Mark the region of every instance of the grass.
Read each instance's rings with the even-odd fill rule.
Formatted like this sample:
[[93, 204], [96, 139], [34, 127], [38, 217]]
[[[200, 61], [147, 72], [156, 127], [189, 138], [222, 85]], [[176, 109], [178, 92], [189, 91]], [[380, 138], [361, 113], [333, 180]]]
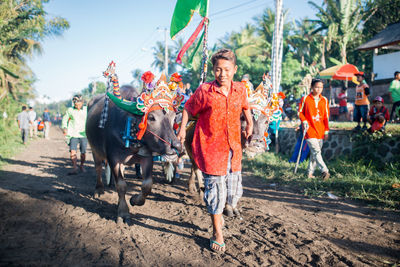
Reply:
[[[343, 130], [351, 130], [355, 128], [357, 124], [356, 122], [344, 122], [330, 121], [328, 126], [332, 129]], [[386, 128], [386, 132], [392, 134], [396, 135], [400, 135], [400, 124], [397, 124], [389, 123], [384, 127]], [[281, 123], [281, 127], [290, 127], [288, 128], [296, 127], [301, 123], [297, 121], [288, 122], [290, 121], [285, 121]], [[367, 124], [368, 128], [371, 125]]]
[[1, 121], [0, 124], [0, 168], [7, 163], [5, 159], [9, 158], [16, 154], [17, 153], [24, 147], [25, 147], [22, 143], [21, 139], [21, 135], [18, 129], [15, 125], [10, 127], [3, 122], [5, 121]]
[[265, 180], [269, 183], [277, 184], [277, 186], [285, 186], [306, 196], [313, 197], [326, 196], [328, 192], [332, 193], [337, 196], [364, 201], [374, 206], [400, 209], [400, 188], [395, 189], [392, 185], [400, 183], [400, 163], [398, 162], [387, 164], [383, 170], [379, 170], [372, 164], [366, 165], [364, 161], [357, 161], [351, 158], [343, 159], [338, 159], [326, 162], [331, 174], [331, 178], [326, 182], [319, 178], [315, 179], [310, 179], [306, 177], [306, 173], [308, 160], [300, 164], [296, 175], [293, 174], [295, 163], [288, 163], [288, 157], [267, 152], [251, 160], [245, 159], [243, 163], [244, 169], [251, 172]]

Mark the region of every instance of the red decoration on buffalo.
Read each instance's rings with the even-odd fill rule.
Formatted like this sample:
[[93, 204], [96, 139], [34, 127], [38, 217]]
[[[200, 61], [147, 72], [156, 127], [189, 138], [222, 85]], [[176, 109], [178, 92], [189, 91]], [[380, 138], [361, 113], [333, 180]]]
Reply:
[[177, 74], [179, 73], [175, 73], [171, 75], [170, 80], [172, 82], [177, 82], [177, 83], [182, 81], [181, 75]]
[[141, 80], [146, 84], [148, 84], [152, 82], [155, 76], [154, 75], [151, 71], [148, 71], [146, 72], [142, 75]]

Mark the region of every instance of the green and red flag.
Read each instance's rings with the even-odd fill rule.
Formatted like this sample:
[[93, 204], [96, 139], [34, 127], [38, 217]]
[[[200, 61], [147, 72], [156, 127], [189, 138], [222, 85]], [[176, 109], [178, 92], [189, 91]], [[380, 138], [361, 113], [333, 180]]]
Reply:
[[[208, 21], [208, 0], [178, 0], [176, 4], [171, 22], [170, 31], [170, 35], [173, 40], [190, 22], [195, 12], [196, 12], [203, 18], [198, 26], [187, 42], [182, 48], [178, 55], [176, 60], [180, 65], [182, 62], [182, 58], [184, 54], [187, 50], [193, 43], [203, 28], [205, 28]], [[198, 44], [197, 48], [200, 46]]]
[[182, 31], [190, 22], [195, 12], [196, 12], [203, 17], [207, 17], [208, 12], [208, 0], [178, 0], [176, 4], [171, 22], [170, 31], [170, 35], [173, 40], [178, 33]]

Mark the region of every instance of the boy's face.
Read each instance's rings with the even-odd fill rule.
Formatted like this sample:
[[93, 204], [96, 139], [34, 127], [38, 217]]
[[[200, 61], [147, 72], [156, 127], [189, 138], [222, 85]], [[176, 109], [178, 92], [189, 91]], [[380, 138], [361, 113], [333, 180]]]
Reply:
[[395, 79], [400, 80], [400, 73], [398, 73], [395, 77]]
[[83, 105], [83, 102], [79, 101], [78, 101], [74, 103], [75, 108], [77, 109], [81, 109]]
[[382, 102], [378, 101], [375, 101], [374, 104], [376, 108], [380, 109], [382, 106], [383, 105]]
[[233, 79], [234, 76], [237, 70], [237, 65], [236, 65], [231, 61], [223, 59], [218, 59], [213, 67], [213, 70], [215, 78], [221, 86], [227, 87], [229, 88]]
[[357, 77], [357, 81], [361, 83], [363, 81], [364, 77], [360, 75], [355, 76]]
[[315, 96], [320, 95], [322, 93], [323, 89], [323, 83], [321, 82], [317, 82], [311, 89], [312, 94]]

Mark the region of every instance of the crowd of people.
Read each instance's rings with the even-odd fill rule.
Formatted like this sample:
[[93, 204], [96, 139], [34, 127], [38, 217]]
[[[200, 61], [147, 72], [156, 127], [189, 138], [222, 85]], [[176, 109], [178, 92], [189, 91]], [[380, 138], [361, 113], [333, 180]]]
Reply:
[[18, 114], [17, 119], [18, 126], [21, 132], [21, 136], [23, 144], [27, 144], [28, 138], [32, 139], [38, 137], [38, 131], [42, 131], [45, 139], [49, 139], [50, 128], [51, 124], [50, 114], [47, 108], [43, 111], [42, 117], [37, 116], [37, 114], [31, 105], [27, 111], [27, 106], [23, 105], [22, 108], [22, 112]]

